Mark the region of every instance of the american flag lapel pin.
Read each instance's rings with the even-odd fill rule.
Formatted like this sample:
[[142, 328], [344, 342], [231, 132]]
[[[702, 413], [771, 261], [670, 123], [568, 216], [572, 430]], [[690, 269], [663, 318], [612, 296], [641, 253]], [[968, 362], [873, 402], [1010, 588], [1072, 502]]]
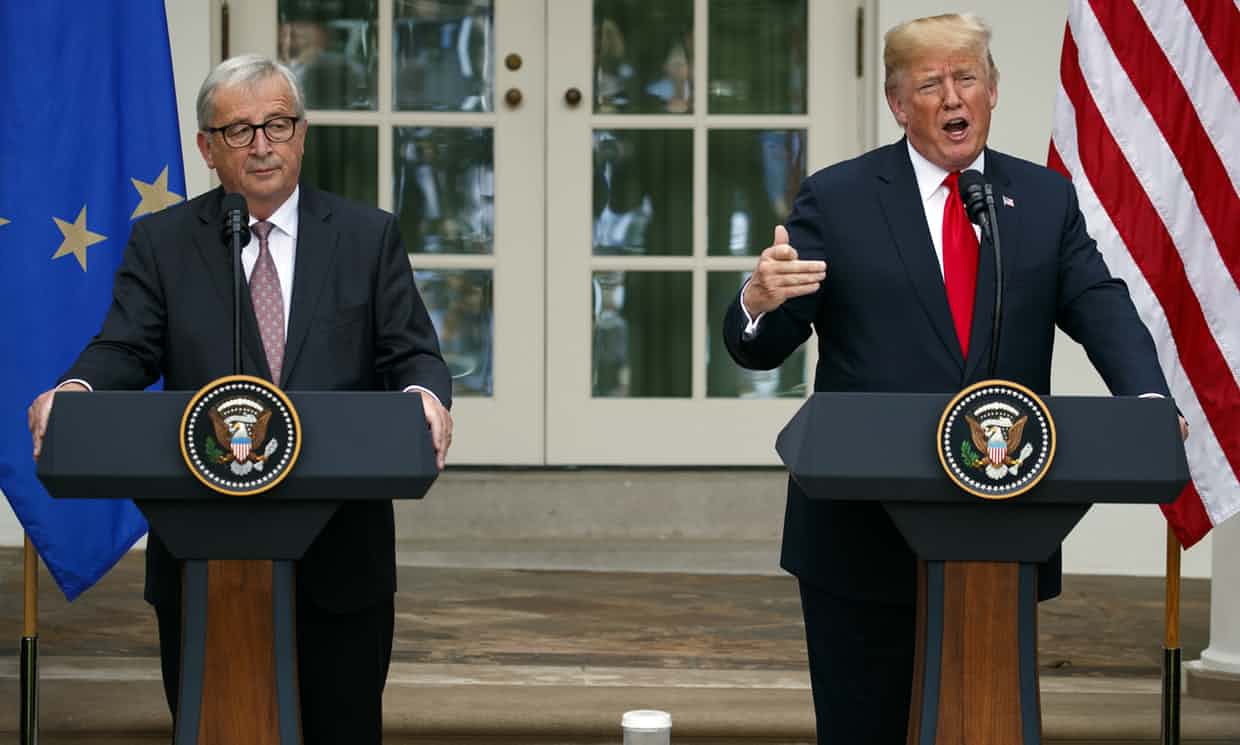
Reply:
[[1006, 195], [1002, 195], [1002, 201], [1005, 207], [1014, 207], [1015, 203], [1013, 199]]

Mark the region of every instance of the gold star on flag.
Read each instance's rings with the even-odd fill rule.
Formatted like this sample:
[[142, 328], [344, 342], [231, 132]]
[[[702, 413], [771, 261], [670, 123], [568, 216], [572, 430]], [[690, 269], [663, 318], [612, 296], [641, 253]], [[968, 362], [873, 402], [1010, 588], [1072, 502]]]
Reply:
[[87, 250], [89, 246], [107, 240], [105, 236], [89, 231], [86, 226], [86, 206], [84, 205], [74, 223], [70, 223], [54, 216], [53, 219], [64, 236], [64, 240], [59, 248], [52, 258], [57, 259], [70, 254], [74, 255], [85, 272], [87, 268]]
[[9, 220], [4, 218], [0, 218], [0, 226], [6, 225], [10, 222]]
[[168, 178], [168, 168], [166, 165], [155, 181], [148, 183], [135, 178], [130, 179], [141, 196], [141, 200], [131, 216], [131, 220], [146, 214], [153, 213], [182, 201], [184, 197], [169, 191], [167, 184]]

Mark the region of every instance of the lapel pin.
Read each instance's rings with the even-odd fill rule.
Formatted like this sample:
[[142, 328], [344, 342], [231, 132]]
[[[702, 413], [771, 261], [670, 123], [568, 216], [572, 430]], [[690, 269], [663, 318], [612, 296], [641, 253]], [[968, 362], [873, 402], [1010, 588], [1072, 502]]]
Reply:
[[1003, 195], [1002, 199], [1004, 206], [1009, 207], [1014, 207], [1015, 204], [1013, 199], [1007, 195]]

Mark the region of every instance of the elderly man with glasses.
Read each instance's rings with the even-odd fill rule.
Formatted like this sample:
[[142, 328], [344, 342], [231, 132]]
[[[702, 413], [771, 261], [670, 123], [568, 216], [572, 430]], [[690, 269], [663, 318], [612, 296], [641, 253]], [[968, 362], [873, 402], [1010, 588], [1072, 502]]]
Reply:
[[[241, 193], [249, 209], [252, 238], [241, 254], [250, 293], [243, 293], [243, 364], [286, 389], [345, 390], [403, 390], [420, 397], [441, 469], [452, 437], [451, 384], [428, 313], [417, 291], [394, 216], [299, 183], [307, 126], [299, 82], [285, 66], [256, 54], [227, 59], [209, 74], [198, 95], [199, 150], [222, 187], [137, 221], [115, 281], [114, 300], [99, 332], [55, 388], [39, 396], [30, 408], [30, 424], [37, 456], [56, 390], [142, 389], [162, 377], [167, 390], [194, 390], [232, 370], [231, 261], [219, 238], [224, 193]], [[297, 565], [298, 672], [304, 743], [381, 743], [381, 699], [392, 649], [395, 579], [394, 522], [391, 502], [353, 502], [342, 505]], [[146, 599], [156, 607], [165, 690], [175, 715], [181, 626], [180, 565], [154, 531], [148, 541]]]

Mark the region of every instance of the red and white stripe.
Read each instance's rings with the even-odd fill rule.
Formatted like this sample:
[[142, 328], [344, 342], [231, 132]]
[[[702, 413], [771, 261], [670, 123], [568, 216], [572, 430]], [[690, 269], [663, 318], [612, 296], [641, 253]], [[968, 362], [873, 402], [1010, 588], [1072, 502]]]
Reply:
[[1189, 423], [1188, 457], [1192, 482], [1177, 502], [1163, 509], [1184, 547], [1192, 546], [1215, 525], [1240, 512], [1240, 99], [1240, 5], [1231, 0], [1074, 0], [1065, 36], [1049, 165], [1073, 179], [1087, 224], [1113, 274], [1126, 280], [1139, 312], [1154, 336], [1160, 361], [1174, 397]]

